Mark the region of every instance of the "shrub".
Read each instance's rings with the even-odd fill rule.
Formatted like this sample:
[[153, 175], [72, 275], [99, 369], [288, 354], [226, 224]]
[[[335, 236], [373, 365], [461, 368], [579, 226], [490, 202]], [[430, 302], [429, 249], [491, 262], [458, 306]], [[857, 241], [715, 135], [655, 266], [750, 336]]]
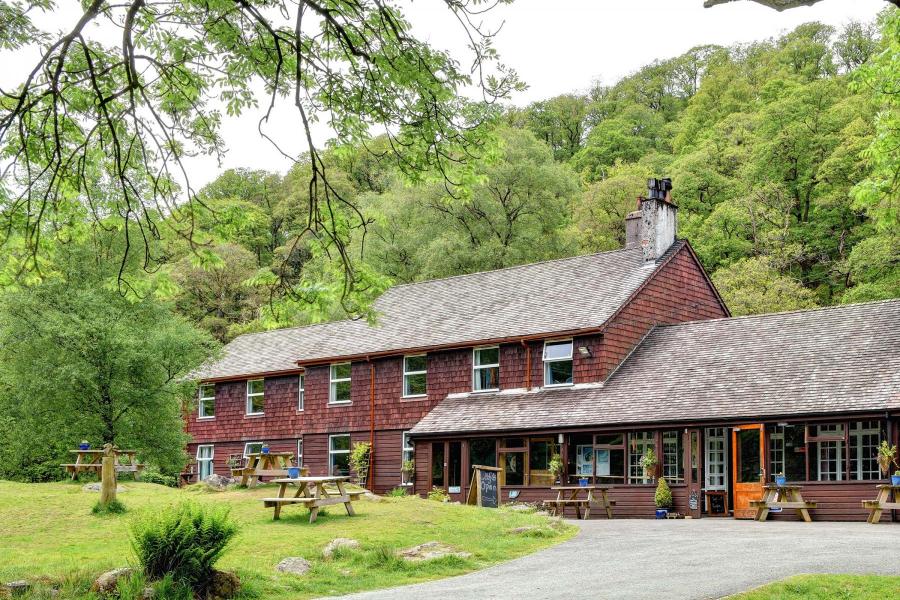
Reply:
[[237, 532], [237, 526], [229, 517], [227, 509], [211, 509], [186, 503], [147, 516], [132, 526], [132, 546], [144, 573], [151, 579], [161, 579], [169, 575], [175, 583], [189, 587], [199, 596], [205, 596], [214, 575], [214, 565]]
[[449, 496], [444, 489], [436, 486], [429, 491], [427, 496], [429, 500], [440, 502], [444, 502], [449, 500]]
[[368, 474], [371, 445], [367, 442], [357, 442], [353, 447], [349, 457], [349, 463], [351, 468], [357, 475], [360, 480], [365, 480]]
[[396, 487], [388, 491], [386, 495], [389, 497], [404, 497], [408, 495], [408, 491], [406, 487]]
[[105, 505], [98, 501], [92, 508], [92, 514], [100, 516], [104, 515], [125, 513], [127, 510], [126, 506], [121, 502], [117, 500], [113, 500]]
[[673, 502], [671, 491], [665, 479], [666, 478], [660, 478], [655, 493], [655, 503], [658, 508], [669, 508], [672, 506]]
[[147, 483], [157, 484], [175, 488], [178, 484], [178, 480], [175, 476], [167, 475], [159, 472], [159, 471], [147, 469], [140, 476], [140, 481]]

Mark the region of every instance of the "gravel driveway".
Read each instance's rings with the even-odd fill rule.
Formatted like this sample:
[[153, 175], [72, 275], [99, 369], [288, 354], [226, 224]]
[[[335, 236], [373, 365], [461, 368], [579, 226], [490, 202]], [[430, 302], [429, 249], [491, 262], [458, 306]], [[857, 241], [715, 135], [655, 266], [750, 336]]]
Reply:
[[474, 573], [436, 581], [349, 596], [357, 599], [438, 598], [481, 600], [491, 598], [539, 599], [550, 598], [637, 598], [646, 599], [718, 598], [796, 574], [807, 573], [867, 573], [900, 575], [900, 562], [887, 558], [900, 537], [900, 524], [882, 524], [874, 526], [865, 523], [746, 521], [708, 518], [697, 520], [594, 520], [576, 523], [582, 527], [577, 537], [547, 550]]

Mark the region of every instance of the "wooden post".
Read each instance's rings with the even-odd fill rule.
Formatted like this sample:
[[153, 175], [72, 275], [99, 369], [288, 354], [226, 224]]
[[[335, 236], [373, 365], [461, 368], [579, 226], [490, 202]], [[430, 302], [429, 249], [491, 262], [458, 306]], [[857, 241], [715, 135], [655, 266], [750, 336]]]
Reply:
[[104, 446], [104, 453], [102, 458], [101, 477], [101, 494], [100, 503], [105, 507], [116, 500], [116, 491], [117, 485], [115, 464], [116, 466], [116, 459], [114, 447], [111, 443]]

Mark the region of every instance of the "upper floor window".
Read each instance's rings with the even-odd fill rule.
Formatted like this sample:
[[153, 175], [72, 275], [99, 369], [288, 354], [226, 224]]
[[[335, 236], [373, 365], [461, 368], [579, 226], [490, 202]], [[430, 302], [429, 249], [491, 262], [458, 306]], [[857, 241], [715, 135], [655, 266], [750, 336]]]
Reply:
[[329, 402], [333, 404], [338, 403], [349, 403], [351, 400], [351, 363], [344, 363], [332, 364], [330, 367], [330, 391]]
[[199, 409], [198, 418], [213, 418], [215, 415], [215, 384], [201, 384], [199, 387], [199, 399], [198, 403]]
[[473, 352], [473, 391], [495, 391], [499, 389], [499, 346], [492, 346], [494, 347], [475, 348]]
[[246, 414], [251, 415], [263, 414], [264, 410], [264, 379], [258, 379], [256, 380], [248, 380], [247, 385]]
[[305, 395], [305, 375], [299, 375], [298, 388], [299, 388], [298, 395], [298, 411], [304, 411]]
[[551, 341], [545, 342], [543, 354], [544, 370], [544, 385], [547, 387], [553, 386], [570, 385], [573, 383], [573, 344], [572, 340], [567, 340], [563, 341]]
[[410, 397], [425, 396], [427, 392], [427, 359], [426, 355], [417, 355], [415, 356], [406, 356], [403, 360], [404, 367], [403, 378], [403, 397]]

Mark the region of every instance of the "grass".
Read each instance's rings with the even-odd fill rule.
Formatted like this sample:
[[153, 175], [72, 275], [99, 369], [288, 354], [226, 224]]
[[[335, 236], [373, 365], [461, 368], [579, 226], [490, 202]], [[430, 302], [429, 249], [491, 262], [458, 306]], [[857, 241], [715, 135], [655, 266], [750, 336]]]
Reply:
[[[308, 512], [300, 506], [285, 507], [280, 521], [272, 521], [272, 509], [264, 509], [260, 498], [275, 495], [273, 486], [205, 494], [190, 488], [179, 490], [155, 484], [127, 482], [128, 491], [117, 496], [128, 508], [125, 514], [92, 514], [91, 509], [99, 495], [82, 491], [78, 483], [25, 484], [0, 481], [0, 575], [0, 582], [25, 579], [60, 588], [58, 600], [93, 598], [87, 591], [92, 580], [98, 573], [135, 562], [128, 535], [129, 524], [146, 512], [186, 500], [229, 507], [241, 530], [217, 567], [239, 573], [245, 588], [241, 598], [295, 599], [381, 588], [460, 574], [536, 551], [571, 537], [576, 529], [570, 526], [548, 527], [548, 518], [526, 513], [438, 503], [414, 497], [386, 499], [382, 502], [355, 501], [356, 517], [348, 517], [341, 506], [332, 507], [313, 524], [308, 524]], [[449, 558], [411, 564], [397, 559], [394, 551], [432, 540], [442, 541], [474, 555], [469, 559]], [[311, 561], [314, 567], [303, 578], [275, 572], [274, 565], [287, 556], [299, 556]], [[329, 561], [321, 557], [322, 548], [336, 537], [350, 537], [362, 543], [360, 551], [343, 551]], [[535, 535], [511, 534], [510, 529], [526, 526], [542, 527]], [[47, 589], [34, 591], [31, 598], [46, 598]]]
[[894, 576], [862, 575], [817, 575], [799, 575], [754, 589], [744, 593], [729, 597], [730, 600], [797, 600], [802, 599], [833, 600], [859, 600], [900, 598], [900, 577]]

